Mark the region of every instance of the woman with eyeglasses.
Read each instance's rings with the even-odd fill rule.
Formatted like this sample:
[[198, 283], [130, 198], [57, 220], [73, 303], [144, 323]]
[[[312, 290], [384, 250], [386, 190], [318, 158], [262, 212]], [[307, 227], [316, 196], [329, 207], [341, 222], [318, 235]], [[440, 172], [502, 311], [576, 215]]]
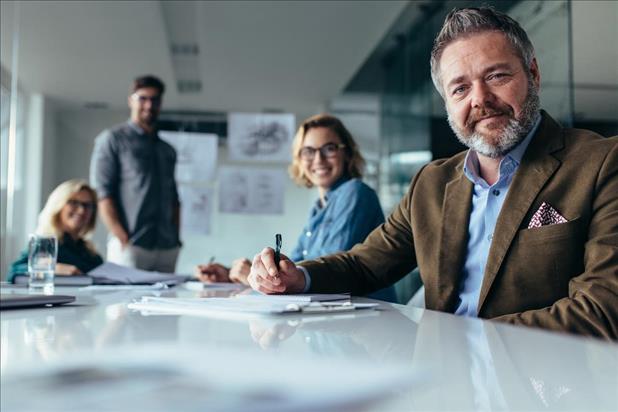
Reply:
[[[364, 160], [353, 137], [338, 118], [324, 113], [306, 119], [299, 128], [293, 142], [293, 159], [289, 169], [290, 175], [297, 184], [310, 188], [316, 187], [319, 197], [310, 212], [308, 220], [289, 258], [296, 262], [347, 250], [364, 240], [371, 231], [384, 222], [384, 217], [376, 192], [361, 181], [364, 164]], [[202, 281], [229, 281], [247, 284], [247, 277], [250, 271], [251, 263], [247, 258], [234, 261], [230, 269], [216, 263], [197, 266], [195, 273]], [[367, 296], [396, 303], [395, 289], [391, 286]]]
[[[96, 221], [96, 210], [97, 198], [96, 193], [84, 180], [72, 179], [61, 184], [51, 193], [43, 209], [39, 215], [36, 233], [42, 235], [55, 235], [58, 240], [58, 250], [56, 270], [56, 275], [73, 275], [86, 273], [103, 263], [103, 259], [97, 252], [94, 246], [88, 239], [94, 230]], [[26, 249], [21, 255], [11, 266], [8, 280], [12, 281], [16, 275], [28, 273], [28, 253]]]

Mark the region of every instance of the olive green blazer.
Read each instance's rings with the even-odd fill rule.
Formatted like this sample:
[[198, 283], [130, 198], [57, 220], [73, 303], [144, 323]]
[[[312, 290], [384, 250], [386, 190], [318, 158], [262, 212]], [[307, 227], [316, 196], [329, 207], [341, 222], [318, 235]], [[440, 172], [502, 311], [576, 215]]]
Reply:
[[[515, 174], [496, 225], [481, 288], [478, 309], [478, 317], [512, 323], [618, 339], [618, 137], [604, 138], [589, 131], [563, 128], [543, 111], [542, 120]], [[453, 313], [456, 308], [466, 250], [473, 184], [463, 175], [464, 152], [447, 159], [437, 160], [424, 167], [413, 179], [408, 192], [384, 224], [373, 231], [364, 242], [345, 252], [302, 263], [311, 276], [311, 292], [349, 292], [360, 295], [391, 285], [418, 265], [425, 288], [426, 308]], [[548, 202], [569, 222], [528, 229], [531, 218], [543, 202]]]

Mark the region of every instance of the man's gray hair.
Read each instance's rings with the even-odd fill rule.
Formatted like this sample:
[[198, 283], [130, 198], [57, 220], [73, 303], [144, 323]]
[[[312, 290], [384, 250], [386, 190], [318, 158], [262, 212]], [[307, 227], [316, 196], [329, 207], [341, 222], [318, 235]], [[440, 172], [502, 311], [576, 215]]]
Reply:
[[524, 67], [527, 72], [535, 56], [534, 49], [526, 33], [517, 22], [507, 15], [490, 7], [482, 7], [478, 8], [472, 8], [454, 9], [448, 14], [440, 31], [434, 42], [430, 60], [432, 80], [441, 97], [445, 97], [441, 82], [439, 63], [442, 53], [449, 44], [459, 39], [478, 33], [489, 31], [502, 32], [510, 42], [521, 60]]

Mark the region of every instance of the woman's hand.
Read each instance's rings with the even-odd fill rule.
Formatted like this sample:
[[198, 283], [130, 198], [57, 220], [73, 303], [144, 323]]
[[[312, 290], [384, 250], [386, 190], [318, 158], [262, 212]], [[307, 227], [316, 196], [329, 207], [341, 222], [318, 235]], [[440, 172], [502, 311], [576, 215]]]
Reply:
[[229, 274], [230, 270], [226, 267], [218, 263], [211, 263], [209, 264], [198, 265], [195, 269], [194, 272], [195, 277], [201, 281], [206, 283], [219, 282], [231, 282]]
[[79, 275], [83, 274], [81, 270], [75, 266], [73, 265], [65, 264], [61, 263], [57, 263], [56, 265], [55, 272], [56, 275], [71, 276], [69, 275]]

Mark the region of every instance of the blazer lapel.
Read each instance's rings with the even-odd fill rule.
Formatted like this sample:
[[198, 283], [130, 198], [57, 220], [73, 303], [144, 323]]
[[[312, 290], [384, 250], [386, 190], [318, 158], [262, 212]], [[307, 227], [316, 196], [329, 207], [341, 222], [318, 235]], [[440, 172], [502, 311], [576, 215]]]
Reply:
[[532, 204], [547, 181], [560, 166], [560, 162], [549, 154], [563, 147], [564, 141], [561, 127], [543, 111], [543, 118], [536, 135], [531, 142], [513, 179], [506, 199], [497, 221], [481, 287], [478, 308], [479, 313], [509, 248], [524, 219]]
[[[438, 267], [438, 285], [437, 296], [432, 294], [428, 294], [428, 303], [427, 307], [449, 312], [453, 312], [459, 290], [459, 279], [467, 247], [469, 215], [470, 216], [473, 185], [461, 171], [461, 175], [446, 185], [443, 209], [443, 218], [441, 231]], [[429, 295], [433, 295], [437, 299], [432, 302]]]

